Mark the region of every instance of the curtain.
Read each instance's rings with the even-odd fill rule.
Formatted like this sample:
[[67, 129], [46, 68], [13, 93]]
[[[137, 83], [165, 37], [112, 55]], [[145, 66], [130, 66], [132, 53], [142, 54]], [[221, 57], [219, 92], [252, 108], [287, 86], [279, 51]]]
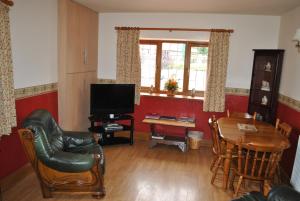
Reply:
[[225, 108], [225, 87], [227, 70], [228, 60], [229, 41], [230, 33], [228, 32], [220, 32], [212, 31], [210, 37], [209, 46], [208, 59], [206, 89], [204, 93], [204, 98], [203, 111], [210, 112], [224, 112]]
[[118, 30], [117, 34], [117, 67], [116, 82], [123, 84], [135, 84], [135, 103], [138, 104], [140, 103], [140, 97], [141, 75], [141, 64], [139, 50], [139, 39], [140, 31], [134, 28], [129, 30]]
[[12, 60], [11, 43], [10, 32], [9, 13], [9, 9], [7, 6], [0, 2], [0, 137], [3, 135], [9, 135], [11, 132], [11, 128], [16, 126], [16, 114], [14, 93], [13, 72]]

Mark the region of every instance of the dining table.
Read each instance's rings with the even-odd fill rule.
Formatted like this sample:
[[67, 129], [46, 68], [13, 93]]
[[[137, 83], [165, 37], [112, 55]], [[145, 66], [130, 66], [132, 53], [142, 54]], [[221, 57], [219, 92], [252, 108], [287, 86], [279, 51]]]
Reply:
[[288, 148], [290, 145], [289, 140], [285, 137], [281, 135], [273, 125], [268, 123], [252, 119], [241, 118], [229, 117], [222, 117], [217, 120], [219, 131], [221, 138], [225, 141], [226, 145], [224, 165], [223, 186], [224, 191], [228, 188], [228, 184], [230, 169], [232, 158], [234, 148], [238, 146], [238, 144], [243, 143], [251, 144], [259, 146], [277, 147], [281, 147], [283, 150]]

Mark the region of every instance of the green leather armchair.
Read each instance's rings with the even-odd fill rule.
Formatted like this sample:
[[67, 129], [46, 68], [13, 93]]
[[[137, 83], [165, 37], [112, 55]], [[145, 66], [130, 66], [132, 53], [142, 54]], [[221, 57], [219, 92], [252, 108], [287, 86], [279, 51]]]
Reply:
[[99, 198], [105, 195], [105, 192], [103, 182], [103, 177], [105, 169], [104, 156], [102, 148], [95, 140], [92, 133], [84, 132], [65, 131], [60, 128], [50, 113], [45, 110], [36, 110], [29, 115], [23, 122], [23, 129], [19, 130], [20, 138], [26, 153], [31, 163], [39, 178], [43, 195], [46, 198], [52, 197], [52, 194], [58, 192], [72, 192], [91, 193], [94, 197]]
[[267, 197], [265, 197], [259, 192], [252, 192], [248, 193], [237, 199], [231, 200], [234, 201], [299, 201], [300, 199], [300, 193], [290, 187], [286, 186], [278, 186], [272, 188]]

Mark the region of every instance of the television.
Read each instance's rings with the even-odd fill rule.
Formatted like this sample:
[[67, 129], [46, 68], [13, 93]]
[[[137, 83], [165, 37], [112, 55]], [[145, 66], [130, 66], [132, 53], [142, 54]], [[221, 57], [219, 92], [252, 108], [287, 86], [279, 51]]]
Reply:
[[119, 115], [129, 113], [134, 113], [135, 88], [135, 84], [91, 84], [90, 93], [90, 114], [93, 115], [98, 116]]

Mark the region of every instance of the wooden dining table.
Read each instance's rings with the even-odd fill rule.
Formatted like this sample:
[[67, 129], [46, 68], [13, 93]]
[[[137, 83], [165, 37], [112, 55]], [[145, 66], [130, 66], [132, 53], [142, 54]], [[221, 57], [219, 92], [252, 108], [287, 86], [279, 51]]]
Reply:
[[[226, 190], [228, 186], [228, 182], [233, 150], [239, 143], [244, 143], [251, 144], [259, 146], [281, 147], [286, 150], [290, 145], [289, 140], [280, 134], [273, 125], [264, 122], [251, 119], [239, 118], [227, 117], [223, 117], [217, 120], [217, 121], [221, 138], [226, 142], [226, 151], [224, 163], [223, 190]], [[256, 131], [246, 131], [239, 128], [238, 125], [239, 124], [255, 125]]]

